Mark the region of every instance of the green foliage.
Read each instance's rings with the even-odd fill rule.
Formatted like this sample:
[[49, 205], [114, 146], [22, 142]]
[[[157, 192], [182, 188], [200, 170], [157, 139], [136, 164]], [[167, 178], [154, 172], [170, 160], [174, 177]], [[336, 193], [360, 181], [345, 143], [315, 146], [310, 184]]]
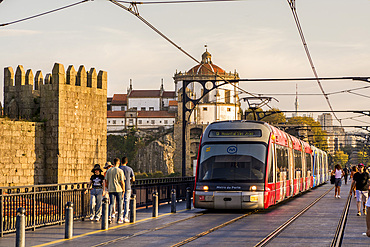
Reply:
[[279, 112], [280, 110], [276, 108], [273, 108], [267, 111], [263, 111], [261, 108], [257, 108], [255, 111], [255, 115], [253, 112], [250, 108], [246, 110], [246, 120], [258, 120], [266, 122], [271, 124], [274, 125], [281, 123], [285, 123], [286, 122], [286, 118], [284, 114], [285, 113]]
[[367, 152], [364, 150], [360, 151], [357, 152], [358, 161], [359, 163], [363, 163], [365, 166], [369, 166], [370, 165], [369, 156], [368, 152]]
[[[133, 161], [137, 153], [137, 150], [143, 145], [135, 135], [135, 129], [130, 129], [125, 136], [112, 135], [108, 135], [107, 140], [107, 160], [113, 161], [114, 158], [117, 158], [122, 159], [123, 155], [127, 157], [130, 165], [130, 161]], [[132, 163], [130, 166], [135, 170], [135, 167], [132, 167]]]
[[152, 176], [154, 177], [152, 178], [159, 178], [164, 176], [162, 171], [158, 171], [154, 172]]
[[340, 150], [336, 152], [333, 158], [333, 162], [335, 166], [335, 164], [339, 164], [343, 167], [345, 166], [348, 161], [348, 156], [349, 158], [348, 154], [344, 153], [344, 152]]
[[309, 117], [302, 117], [298, 116], [296, 117], [290, 118], [287, 123], [293, 125], [301, 125], [305, 124], [312, 127], [311, 128], [313, 133], [312, 142], [316, 147], [325, 151], [329, 150], [328, 149], [328, 144], [326, 140], [327, 134], [326, 132], [322, 130], [320, 123], [314, 120], [313, 118]]

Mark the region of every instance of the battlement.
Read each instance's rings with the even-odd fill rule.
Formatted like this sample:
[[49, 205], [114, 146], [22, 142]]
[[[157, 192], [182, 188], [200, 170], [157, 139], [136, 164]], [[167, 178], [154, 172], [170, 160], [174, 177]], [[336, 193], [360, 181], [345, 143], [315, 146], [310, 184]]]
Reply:
[[67, 70], [65, 72], [64, 65], [57, 63], [55, 63], [52, 70], [52, 73], [47, 73], [45, 79], [44, 78], [40, 69], [37, 71], [35, 77], [31, 68], [26, 71], [22, 65], [18, 65], [15, 75], [12, 67], [8, 67], [4, 68], [4, 87], [15, 87], [15, 90], [22, 90], [18, 87], [33, 85], [32, 90], [40, 90], [41, 85], [52, 84], [63, 84], [102, 89], [107, 89], [107, 71], [100, 71], [97, 73], [95, 68], [92, 68], [88, 71], [86, 71], [85, 66], [81, 65], [76, 73], [73, 65], [69, 65]]
[[[47, 73], [44, 79], [42, 71], [38, 70], [34, 76], [32, 69], [25, 70], [22, 65], [18, 65], [15, 74], [12, 67], [8, 67], [4, 68], [4, 114], [12, 118], [34, 119], [39, 114], [40, 102], [46, 102], [41, 99], [44, 94], [47, 99], [48, 97], [46, 94], [51, 91], [55, 92], [54, 96], [58, 96], [60, 91], [64, 90], [68, 91], [73, 90], [82, 91], [92, 91], [88, 93], [100, 95], [106, 94], [107, 86], [107, 71], [101, 71], [97, 72], [95, 68], [92, 68], [87, 72], [84, 65], [80, 65], [77, 73], [73, 65], [69, 65], [67, 70], [65, 70], [63, 65], [55, 62], [51, 73]], [[70, 87], [77, 87], [73, 89]]]

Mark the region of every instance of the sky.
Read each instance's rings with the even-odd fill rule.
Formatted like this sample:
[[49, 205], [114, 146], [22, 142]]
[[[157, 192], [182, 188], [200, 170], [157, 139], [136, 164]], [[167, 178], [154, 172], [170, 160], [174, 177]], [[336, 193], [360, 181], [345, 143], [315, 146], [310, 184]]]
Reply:
[[[41, 70], [44, 74], [50, 73], [55, 62], [64, 64], [65, 69], [71, 64], [77, 69], [80, 65], [84, 65], [88, 71], [91, 67], [108, 72], [108, 96], [118, 93], [126, 93], [131, 78], [135, 89], [158, 89], [163, 78], [165, 90], [174, 90], [173, 76], [178, 71], [187, 71], [197, 64], [144, 24], [135, 16], [106, 0], [95, 0], [37, 18], [15, 24], [0, 27], [0, 87], [3, 88], [4, 68], [10, 66], [14, 69], [20, 64], [34, 72]], [[174, 4], [154, 4], [138, 5], [140, 15], [161, 31], [183, 49], [199, 60], [207, 44], [213, 63], [227, 71], [237, 71], [242, 79], [264, 78], [285, 78], [314, 77], [305, 53], [289, 6], [286, 0], [246, 0], [244, 1]], [[296, 5], [298, 16], [314, 63], [319, 77], [370, 76], [370, 31], [369, 0], [297, 0]], [[294, 110], [295, 95], [285, 96], [276, 94], [295, 94], [297, 84], [299, 94], [322, 94], [316, 81], [289, 81], [287, 82], [240, 82], [240, 87], [249, 92], [277, 98], [269, 106], [284, 110]], [[358, 110], [369, 111], [370, 95], [370, 88], [337, 94], [330, 93], [368, 86], [369, 82], [345, 80], [321, 81], [334, 110]], [[81, 0], [5, 0], [0, 3], [0, 24], [20, 19], [74, 3]], [[329, 106], [322, 95], [309, 96], [299, 95], [299, 110], [329, 110]], [[344, 125], [370, 125], [370, 117], [351, 113], [336, 113]], [[3, 101], [3, 93], [0, 89], [0, 101]]]

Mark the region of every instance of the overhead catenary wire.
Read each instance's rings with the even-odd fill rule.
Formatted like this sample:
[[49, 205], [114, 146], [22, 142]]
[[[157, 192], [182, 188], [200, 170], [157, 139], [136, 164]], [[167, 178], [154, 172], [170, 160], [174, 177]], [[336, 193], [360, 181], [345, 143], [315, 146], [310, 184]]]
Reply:
[[1, 27], [9, 25], [14, 24], [28, 20], [32, 19], [45, 15], [62, 10], [84, 3], [90, 1], [94, 1], [92, 0], [83, 0], [79, 2], [78, 2], [62, 7], [48, 11], [35, 15], [25, 18], [14, 21], [13, 21], [6, 23], [0, 24], [0, 28]]
[[295, 2], [295, 0], [287, 0], [288, 3], [292, 12], [297, 28], [302, 42], [304, 47], [305, 52], [310, 64], [312, 72], [317, 79], [318, 80], [316, 80], [323, 95], [328, 105], [337, 121], [342, 125], [341, 121], [339, 119], [335, 113], [331, 104], [328, 96], [325, 92], [323, 88], [319, 79], [319, 77], [315, 67], [310, 53], [308, 47], [300, 22], [298, 16], [296, 9]]
[[[155, 27], [149, 22], [139, 14], [137, 7], [135, 2], [129, 2], [131, 7], [127, 7], [123, 5], [116, 0], [108, 0], [117, 6], [129, 12], [134, 15], [145, 24], [155, 32], [170, 43], [187, 56], [198, 64], [202, 64], [198, 60], [179, 46], [173, 41], [158, 29]], [[210, 68], [204, 67], [217, 77], [223, 80], [224, 82], [229, 83], [236, 88], [244, 92], [245, 93], [257, 98], [259, 98], [258, 95], [255, 95], [231, 83], [222, 76], [220, 74], [214, 73]], [[273, 108], [268, 105], [267, 105], [271, 110], [275, 110]]]
[[182, 0], [176, 1], [153, 1], [141, 2], [137, 2], [117, 0], [117, 2], [121, 3], [132, 4], [141, 4], [139, 5], [148, 4], [171, 4], [188, 3], [198, 3], [215, 2], [226, 2], [243, 1], [247, 1], [245, 0], [193, 0], [185, 1], [187, 0], [181, 1]]

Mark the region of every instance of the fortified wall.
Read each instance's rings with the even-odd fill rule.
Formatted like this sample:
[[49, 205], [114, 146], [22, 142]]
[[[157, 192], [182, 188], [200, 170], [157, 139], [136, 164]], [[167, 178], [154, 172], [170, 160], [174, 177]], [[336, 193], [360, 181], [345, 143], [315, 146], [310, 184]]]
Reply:
[[[11, 119], [20, 119], [29, 121], [13, 121], [4, 119], [0, 121], [10, 131], [0, 131], [0, 137], [6, 145], [0, 149], [0, 167], [10, 167], [3, 172], [3, 178], [0, 182], [0, 186], [51, 183], [63, 183], [87, 181], [90, 177], [93, 165], [97, 163], [103, 165], [106, 159], [106, 109], [107, 87], [107, 72], [103, 71], [96, 72], [95, 67], [87, 71], [82, 64], [77, 72], [71, 64], [66, 72], [62, 64], [55, 63], [51, 73], [46, 74], [45, 79], [41, 71], [37, 71], [35, 77], [31, 69], [25, 71], [22, 65], [18, 65], [15, 76], [12, 67], [4, 68], [4, 114]], [[13, 180], [14, 169], [20, 165], [23, 176], [27, 178]], [[27, 133], [27, 138], [21, 137], [23, 128]]]

